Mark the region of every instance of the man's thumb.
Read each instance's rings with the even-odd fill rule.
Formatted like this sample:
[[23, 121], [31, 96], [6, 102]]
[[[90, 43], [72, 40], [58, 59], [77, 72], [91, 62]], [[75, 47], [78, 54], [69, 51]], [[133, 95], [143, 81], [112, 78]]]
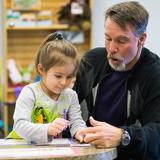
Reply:
[[90, 124], [93, 126], [101, 126], [102, 124], [102, 122], [98, 121], [96, 121], [91, 115], [90, 120]]

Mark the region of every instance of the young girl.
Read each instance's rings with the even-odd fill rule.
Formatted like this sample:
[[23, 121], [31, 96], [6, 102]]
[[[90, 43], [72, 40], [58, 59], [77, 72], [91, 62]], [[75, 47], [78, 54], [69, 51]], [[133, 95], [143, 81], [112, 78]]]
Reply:
[[62, 37], [62, 35], [58, 33], [53, 33], [48, 36], [42, 44], [38, 52], [35, 64], [37, 72], [41, 77], [41, 81], [34, 83], [28, 85], [23, 88], [17, 100], [14, 115], [14, 125], [13, 130], [10, 134], [9, 137], [15, 138], [19, 136], [29, 141], [32, 141], [38, 143], [45, 143], [50, 141], [54, 138], [59, 137], [63, 130], [65, 130], [69, 125], [71, 136], [82, 142], [83, 138], [80, 134], [80, 130], [86, 128], [86, 123], [82, 120], [80, 107], [77, 96], [76, 92], [69, 88], [73, 79], [76, 75], [78, 64], [77, 52], [74, 46]]

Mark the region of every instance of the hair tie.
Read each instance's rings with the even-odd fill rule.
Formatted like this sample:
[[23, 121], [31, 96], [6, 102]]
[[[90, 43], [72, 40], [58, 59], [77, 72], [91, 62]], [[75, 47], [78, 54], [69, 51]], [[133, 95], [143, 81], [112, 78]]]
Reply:
[[60, 40], [64, 39], [61, 33], [57, 32], [54, 32], [56, 33], [53, 33], [53, 40]]

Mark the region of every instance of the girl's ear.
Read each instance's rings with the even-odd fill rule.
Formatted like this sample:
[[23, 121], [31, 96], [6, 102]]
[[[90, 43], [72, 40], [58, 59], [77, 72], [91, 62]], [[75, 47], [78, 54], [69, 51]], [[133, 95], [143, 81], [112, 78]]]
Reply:
[[42, 64], [38, 64], [38, 71], [42, 76], [44, 74], [44, 70]]

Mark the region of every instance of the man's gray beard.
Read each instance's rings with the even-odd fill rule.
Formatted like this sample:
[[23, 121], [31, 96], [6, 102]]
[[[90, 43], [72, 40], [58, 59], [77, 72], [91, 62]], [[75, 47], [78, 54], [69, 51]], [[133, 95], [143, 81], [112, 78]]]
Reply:
[[117, 71], [126, 71], [126, 67], [125, 63], [121, 63], [120, 65], [113, 65], [112, 62], [111, 64], [109, 60], [109, 64], [111, 67], [112, 68]]

